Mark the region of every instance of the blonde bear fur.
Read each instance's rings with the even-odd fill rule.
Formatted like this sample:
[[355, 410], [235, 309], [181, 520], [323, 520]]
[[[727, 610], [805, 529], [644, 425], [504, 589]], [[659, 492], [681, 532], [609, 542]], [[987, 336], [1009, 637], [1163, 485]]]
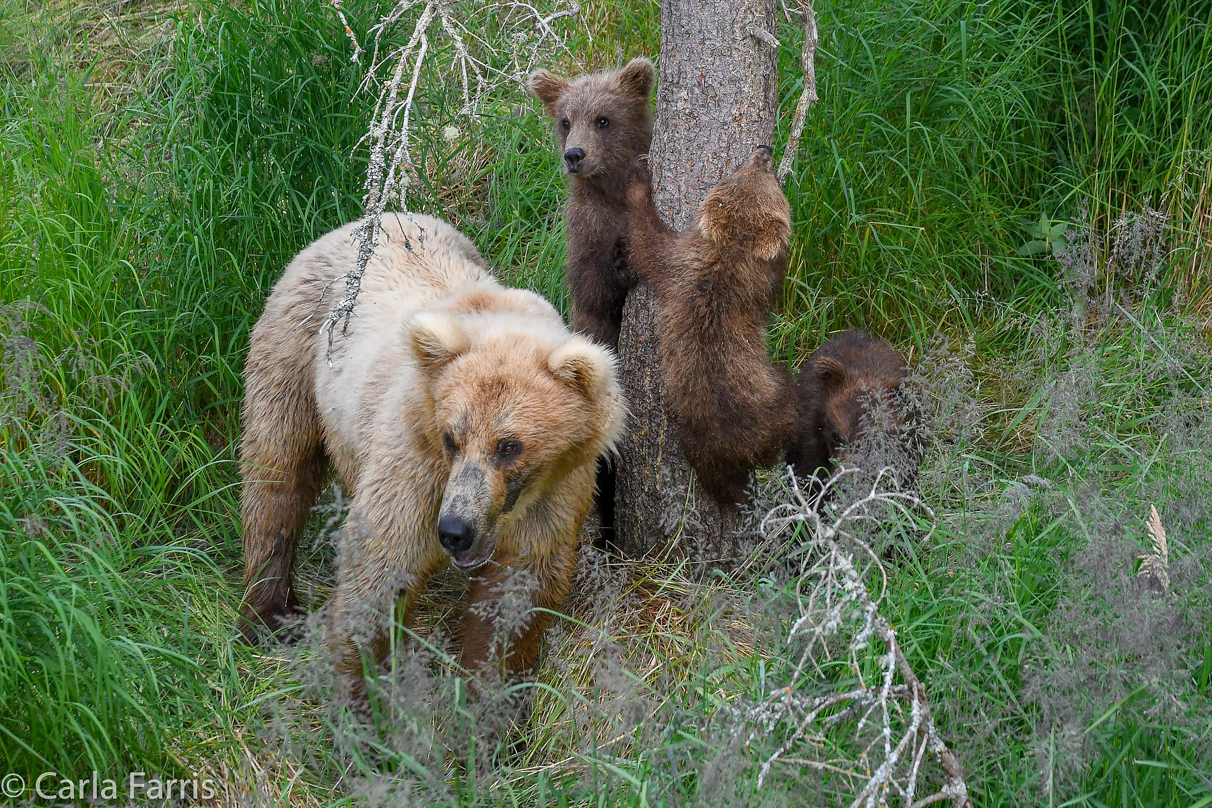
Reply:
[[[351, 224], [325, 235], [297, 254], [273, 290], [252, 335], [247, 363], [242, 454], [245, 585], [242, 630], [251, 641], [261, 629], [277, 630], [298, 608], [290, 577], [296, 543], [331, 463], [352, 498], [341, 546], [336, 588], [332, 598], [330, 644], [338, 671], [355, 695], [362, 693], [363, 653], [380, 663], [386, 649], [386, 621], [401, 593], [406, 612], [429, 576], [450, 562], [470, 571], [472, 600], [464, 619], [463, 661], [473, 670], [489, 661], [500, 638], [479, 602], [493, 598], [513, 569], [529, 570], [534, 607], [557, 609], [569, 591], [580, 527], [593, 501], [595, 460], [615, 446], [626, 415], [610, 351], [570, 333], [553, 307], [534, 293], [500, 286], [470, 241], [444, 222], [422, 215], [387, 214], [377, 250], [364, 277], [357, 310], [343, 333], [339, 324], [331, 347], [321, 326], [333, 300], [332, 288], [356, 262]], [[510, 641], [502, 666], [509, 673], [532, 665], [548, 616], [540, 611]]]

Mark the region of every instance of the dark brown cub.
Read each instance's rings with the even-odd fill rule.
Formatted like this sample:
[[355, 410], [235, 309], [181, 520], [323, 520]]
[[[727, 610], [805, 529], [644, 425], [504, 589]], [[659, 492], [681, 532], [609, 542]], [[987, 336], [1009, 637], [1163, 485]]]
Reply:
[[[617, 350], [624, 302], [632, 281], [627, 263], [626, 236], [626, 179], [631, 158], [648, 151], [652, 136], [650, 98], [656, 73], [650, 60], [637, 57], [618, 71], [607, 71], [568, 79], [540, 69], [531, 76], [530, 88], [552, 120], [565, 172], [569, 178], [569, 196], [566, 208], [568, 251], [566, 274], [571, 300], [571, 324], [573, 329]], [[600, 550], [613, 544], [616, 473], [606, 460], [598, 461], [596, 502], [601, 524]]]
[[699, 208], [696, 225], [678, 234], [661, 221], [652, 201], [650, 176], [645, 160], [635, 161], [628, 190], [629, 260], [636, 277], [652, 284], [658, 300], [661, 369], [667, 388], [667, 405], [684, 453], [708, 493], [722, 505], [743, 502], [751, 469], [774, 464], [795, 426], [796, 409], [791, 379], [786, 370], [773, 364], [766, 353], [765, 329], [785, 275], [790, 237], [790, 209], [774, 175], [771, 149], [759, 146], [734, 174], [715, 185]]
[[800, 477], [816, 476], [822, 482], [830, 476], [830, 460], [848, 458], [858, 451], [883, 465], [893, 465], [901, 485], [912, 484], [921, 455], [916, 443], [916, 415], [909, 403], [905, 388], [906, 366], [904, 358], [887, 342], [856, 331], [846, 331], [824, 343], [804, 364], [796, 390], [799, 403], [798, 427], [786, 448], [786, 460]]
[[651, 61], [638, 57], [620, 69], [567, 79], [542, 69], [531, 75], [530, 88], [554, 124], [564, 172], [569, 176], [569, 195], [566, 211], [568, 254], [566, 273], [572, 304], [571, 326], [577, 331], [617, 349], [623, 306], [631, 281], [625, 246], [626, 224], [626, 178], [631, 158], [648, 151], [652, 136], [652, 119], [649, 100], [655, 76]]

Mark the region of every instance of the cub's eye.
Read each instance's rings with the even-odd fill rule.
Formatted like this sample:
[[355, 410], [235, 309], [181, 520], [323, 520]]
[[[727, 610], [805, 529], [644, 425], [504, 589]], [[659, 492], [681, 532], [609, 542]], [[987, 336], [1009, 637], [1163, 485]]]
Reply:
[[444, 448], [450, 453], [453, 454], [457, 453], [458, 448], [455, 442], [453, 435], [448, 431], [442, 433], [442, 440]]
[[562, 119], [560, 124], [562, 129], [567, 133], [570, 129], [570, 120], [566, 119]]
[[606, 129], [609, 125], [609, 119], [604, 116], [598, 118], [596, 124], [599, 129]]
[[498, 443], [497, 450], [497, 456], [504, 458], [511, 458], [516, 457], [522, 453], [523, 447], [522, 443], [515, 439], [503, 439]]
[[832, 431], [831, 436], [832, 442], [836, 445], [840, 445], [843, 443], [841, 435], [836, 431]]

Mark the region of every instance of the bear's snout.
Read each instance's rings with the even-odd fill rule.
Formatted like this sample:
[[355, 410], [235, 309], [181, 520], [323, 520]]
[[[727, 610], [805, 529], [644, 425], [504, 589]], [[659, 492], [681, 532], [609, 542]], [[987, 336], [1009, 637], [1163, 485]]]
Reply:
[[501, 505], [500, 497], [496, 495], [493, 476], [480, 458], [468, 458], [456, 464], [449, 479], [438, 515], [437, 533], [440, 544], [451, 557], [455, 566], [465, 570], [477, 567], [490, 560], [496, 550], [496, 527]]
[[770, 146], [760, 145], [750, 155], [745, 162], [748, 165], [753, 166], [764, 172], [773, 173], [774, 169], [773, 152]]
[[456, 516], [444, 516], [439, 520], [438, 531], [440, 542], [444, 549], [453, 556], [458, 557], [466, 554], [473, 544], [476, 533], [475, 526], [464, 519]]
[[570, 173], [578, 173], [582, 162], [587, 154], [584, 149], [577, 147], [566, 149], [564, 154], [564, 158]]

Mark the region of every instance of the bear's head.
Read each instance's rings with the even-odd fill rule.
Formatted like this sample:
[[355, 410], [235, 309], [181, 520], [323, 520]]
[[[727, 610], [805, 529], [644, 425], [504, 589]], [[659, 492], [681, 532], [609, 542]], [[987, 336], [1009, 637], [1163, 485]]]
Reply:
[[773, 261], [786, 254], [789, 247], [791, 217], [789, 204], [775, 176], [772, 150], [766, 146], [759, 146], [732, 175], [721, 180], [709, 193], [698, 209], [698, 224], [704, 236], [719, 248], [746, 250], [762, 261]]
[[875, 431], [893, 437], [897, 437], [910, 417], [901, 358], [888, 349], [892, 356], [883, 361], [884, 367], [864, 366], [864, 360], [876, 361], [886, 358], [872, 355], [861, 357], [860, 361], [847, 363], [831, 356], [817, 358], [810, 369], [820, 383], [822, 412], [821, 433], [831, 456], [845, 456]]
[[632, 60], [620, 70], [584, 75], [571, 80], [544, 70], [537, 70], [530, 78], [530, 90], [542, 102], [546, 113], [552, 120], [563, 158], [563, 167], [568, 174], [581, 178], [591, 178], [603, 175], [625, 176], [631, 157], [648, 151], [652, 136], [652, 119], [649, 100], [654, 84], [654, 68], [649, 60], [641, 57]]
[[[411, 348], [434, 405], [430, 436], [449, 469], [438, 517], [438, 538], [456, 566], [468, 570], [488, 562], [499, 549], [506, 556], [523, 548], [498, 547], [498, 539], [509, 520], [520, 519], [533, 504], [554, 491], [562, 479], [582, 467], [591, 468], [599, 455], [613, 451], [624, 425], [625, 411], [612, 352], [560, 327], [534, 328], [532, 316], [515, 313], [517, 326], [478, 331], [451, 313], [428, 313], [415, 317], [408, 328]], [[556, 502], [554, 508], [576, 507], [571, 502]], [[496, 314], [507, 321], [511, 315]]]

